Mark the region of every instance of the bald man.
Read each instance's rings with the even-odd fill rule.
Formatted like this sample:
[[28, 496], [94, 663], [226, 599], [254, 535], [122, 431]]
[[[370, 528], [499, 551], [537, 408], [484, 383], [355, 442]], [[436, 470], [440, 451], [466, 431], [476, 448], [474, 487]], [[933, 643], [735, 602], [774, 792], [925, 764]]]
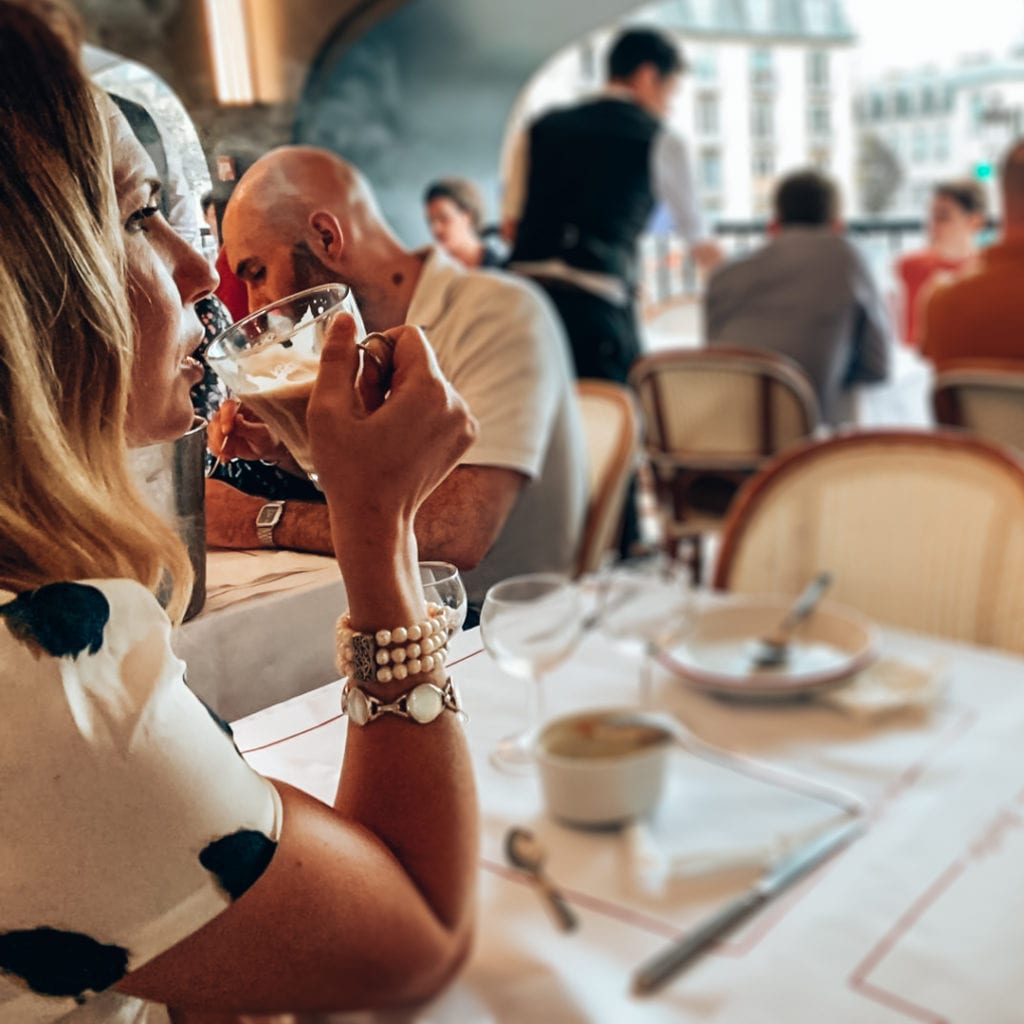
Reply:
[[945, 286], [940, 286], [926, 303], [921, 352], [940, 369], [955, 360], [992, 358], [1024, 361], [1024, 290], [1020, 287], [1024, 277], [1024, 140], [1018, 140], [1003, 160], [1000, 177], [1003, 212], [1003, 227], [1000, 241], [984, 250], [972, 264], [972, 269]]
[[[453, 561], [463, 572], [471, 603], [479, 605], [488, 586], [506, 576], [533, 571], [570, 571], [582, 526], [586, 497], [584, 440], [573, 391], [568, 346], [554, 312], [534, 286], [500, 273], [467, 271], [437, 248], [408, 251], [385, 222], [369, 184], [352, 166], [329, 152], [306, 147], [285, 147], [263, 157], [243, 176], [224, 213], [223, 234], [229, 265], [246, 286], [251, 310], [302, 289], [337, 280], [350, 286], [368, 331], [383, 330], [407, 322], [423, 327], [441, 366], [479, 420], [479, 437], [461, 463], [423, 505], [415, 522], [420, 558]], [[258, 547], [255, 520], [263, 502], [215, 485], [208, 491], [207, 530], [212, 545]], [[331, 552], [325, 507], [289, 500], [275, 529], [275, 544], [305, 550]]]

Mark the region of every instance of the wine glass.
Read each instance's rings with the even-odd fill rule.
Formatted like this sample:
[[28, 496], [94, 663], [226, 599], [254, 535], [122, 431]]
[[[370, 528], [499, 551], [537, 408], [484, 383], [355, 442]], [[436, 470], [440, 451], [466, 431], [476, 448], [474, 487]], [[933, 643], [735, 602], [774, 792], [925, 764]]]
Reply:
[[549, 573], [535, 573], [510, 578], [491, 587], [485, 596], [480, 619], [481, 636], [486, 650], [504, 671], [529, 682], [527, 725], [521, 732], [503, 738], [491, 755], [491, 762], [501, 770], [516, 774], [528, 774], [534, 770], [533, 739], [543, 717], [541, 676], [564, 661], [573, 651], [582, 634], [583, 603], [577, 587], [566, 576]]
[[646, 706], [651, 703], [653, 658], [663, 649], [687, 634], [693, 622], [693, 595], [689, 570], [685, 565], [661, 554], [648, 558], [624, 561], [608, 570], [601, 581], [600, 626], [606, 635], [628, 647], [639, 648], [638, 691], [639, 704]]
[[441, 605], [444, 610], [448, 642], [456, 635], [465, 621], [467, 612], [467, 596], [463, 582], [457, 567], [449, 562], [439, 561], [420, 561], [419, 572], [426, 600]]

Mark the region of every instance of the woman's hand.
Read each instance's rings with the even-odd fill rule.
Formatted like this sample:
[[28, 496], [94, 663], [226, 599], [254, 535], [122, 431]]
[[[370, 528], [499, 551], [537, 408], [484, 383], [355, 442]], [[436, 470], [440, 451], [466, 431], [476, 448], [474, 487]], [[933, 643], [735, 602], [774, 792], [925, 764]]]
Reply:
[[361, 356], [355, 342], [355, 326], [349, 318], [337, 318], [329, 329], [307, 415], [314, 461], [333, 515], [364, 522], [367, 516], [381, 515], [411, 519], [419, 505], [447, 475], [476, 437], [476, 422], [465, 403], [443, 376], [430, 347], [419, 328], [406, 325], [383, 333], [394, 342], [394, 368], [386, 398], [374, 372], [359, 373]]

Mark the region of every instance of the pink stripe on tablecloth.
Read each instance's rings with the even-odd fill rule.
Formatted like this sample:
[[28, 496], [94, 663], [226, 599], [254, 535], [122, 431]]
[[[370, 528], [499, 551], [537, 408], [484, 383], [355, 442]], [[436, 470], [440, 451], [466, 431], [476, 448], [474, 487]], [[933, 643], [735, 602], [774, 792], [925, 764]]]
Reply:
[[[988, 826], [968, 843], [964, 853], [953, 861], [898, 918], [858, 965], [848, 979], [850, 988], [867, 998], [903, 1013], [910, 1018], [930, 1024], [949, 1024], [948, 1019], [939, 1014], [869, 980], [868, 976], [893, 950], [927, 911], [946, 892], [983, 856], [995, 845], [1008, 828], [1021, 826], [1019, 813], [1007, 806], [991, 820]], [[1017, 794], [1012, 803], [1024, 803], [1024, 789]]]
[[[339, 714], [291, 734], [275, 739], [254, 747], [244, 749], [240, 751], [243, 755], [264, 750], [310, 733], [337, 721], [343, 716]], [[481, 647], [448, 664], [449, 669], [482, 653], [484, 649]]]
[[[665, 921], [606, 900], [560, 886], [560, 890], [569, 902], [575, 905], [604, 915], [613, 919], [639, 928], [661, 938], [675, 939], [684, 934], [679, 927]], [[480, 865], [484, 870], [517, 884], [532, 885], [532, 881], [523, 872], [481, 857]]]

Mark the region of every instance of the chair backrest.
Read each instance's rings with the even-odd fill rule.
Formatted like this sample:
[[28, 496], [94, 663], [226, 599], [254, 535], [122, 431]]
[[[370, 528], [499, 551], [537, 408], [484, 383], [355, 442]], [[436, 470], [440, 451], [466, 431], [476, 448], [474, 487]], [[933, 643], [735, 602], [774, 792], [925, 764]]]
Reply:
[[576, 391], [587, 442], [588, 468], [588, 505], [583, 534], [577, 557], [577, 574], [598, 570], [605, 553], [617, 543], [628, 482], [635, 471], [639, 447], [638, 415], [632, 394], [628, 388], [610, 381], [584, 379], [577, 382]]
[[938, 373], [933, 386], [932, 397], [936, 418], [939, 423], [964, 428], [983, 437], [1006, 444], [1020, 451], [1024, 451], [1024, 362], [1018, 361], [987, 359], [951, 362]]
[[769, 351], [724, 346], [715, 348], [666, 350], [637, 360], [630, 373], [630, 382], [638, 395], [644, 419], [646, 449], [654, 461], [659, 453], [690, 464], [710, 464], [746, 469], [760, 465], [767, 457], [810, 435], [821, 418], [813, 388], [805, 373], [791, 359]]
[[818, 572], [827, 568], [836, 576], [831, 596], [882, 623], [1024, 652], [1024, 469], [1006, 448], [957, 432], [878, 431], [849, 434], [806, 445], [780, 457], [747, 483], [734, 503], [724, 528], [714, 586], [747, 593], [796, 593]]

